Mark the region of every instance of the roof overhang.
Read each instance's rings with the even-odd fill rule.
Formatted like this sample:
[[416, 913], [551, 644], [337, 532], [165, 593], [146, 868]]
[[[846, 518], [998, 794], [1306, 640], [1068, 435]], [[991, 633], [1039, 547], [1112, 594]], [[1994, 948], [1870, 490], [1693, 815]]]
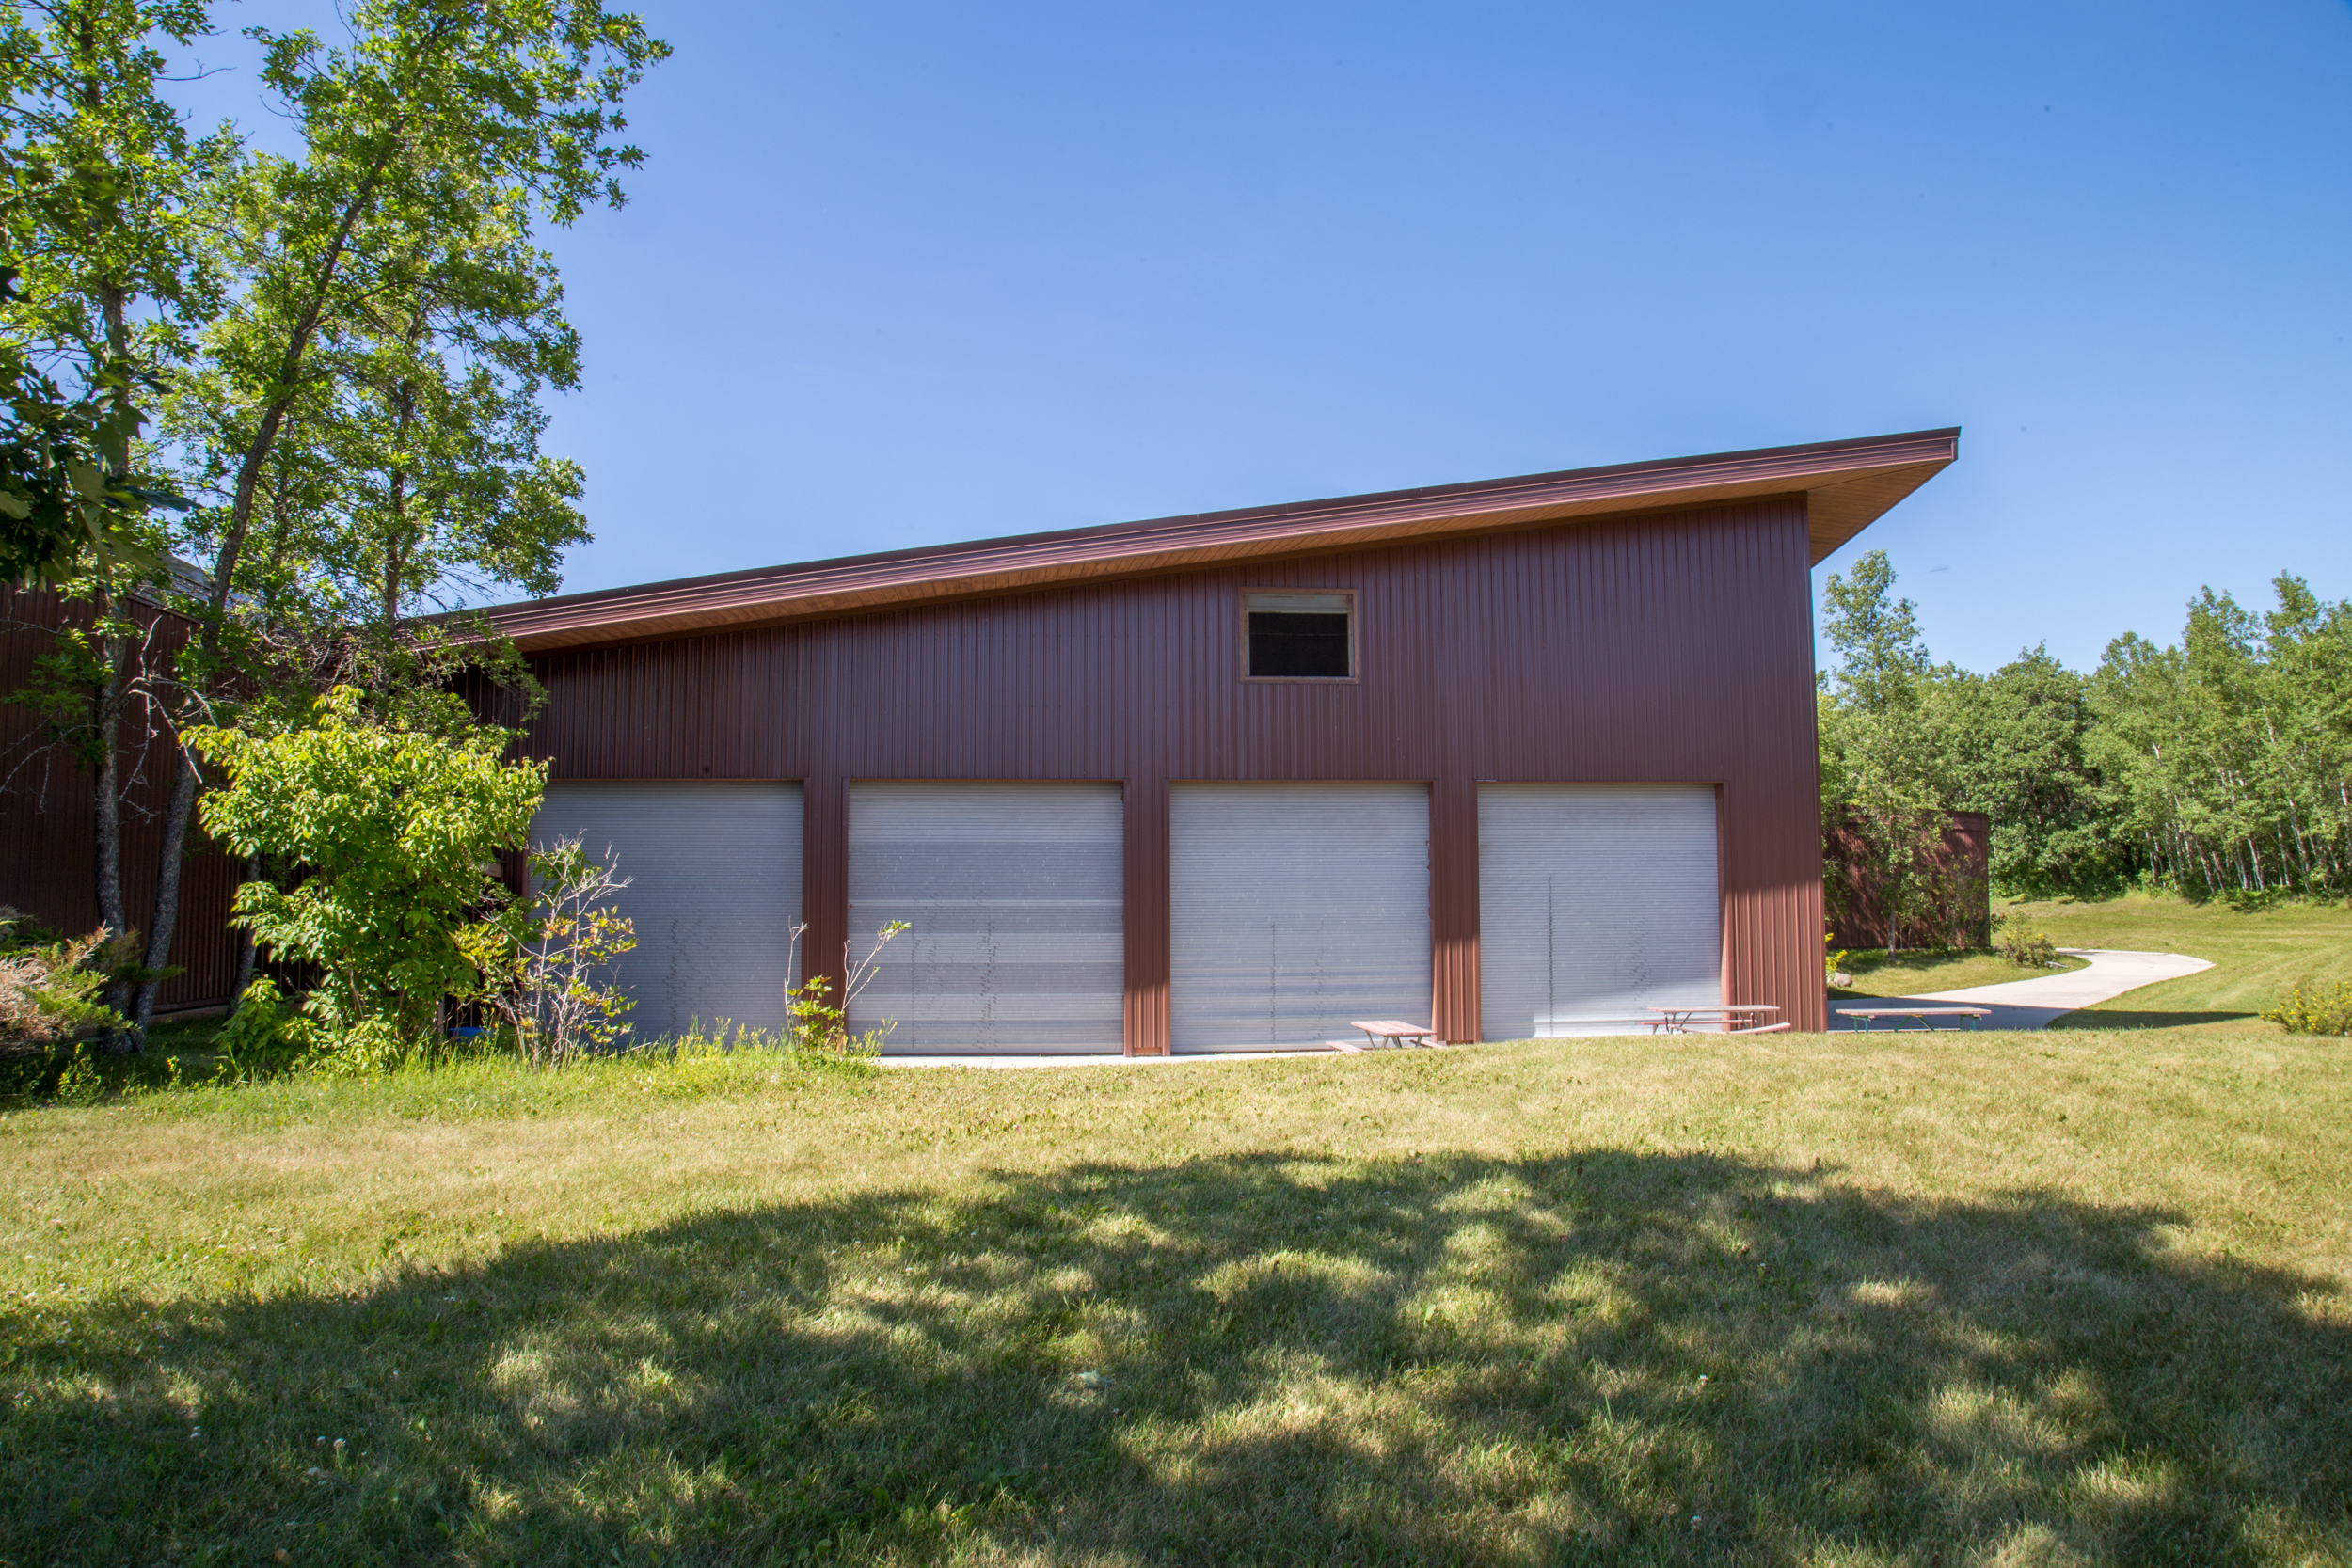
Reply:
[[492, 607], [489, 614], [527, 652], [765, 625], [910, 603], [1009, 592], [1246, 560], [1548, 524], [1575, 519], [1801, 494], [1807, 501], [1811, 562], [1818, 563], [1956, 458], [1957, 428], [1598, 467], [1031, 534], [674, 580]]

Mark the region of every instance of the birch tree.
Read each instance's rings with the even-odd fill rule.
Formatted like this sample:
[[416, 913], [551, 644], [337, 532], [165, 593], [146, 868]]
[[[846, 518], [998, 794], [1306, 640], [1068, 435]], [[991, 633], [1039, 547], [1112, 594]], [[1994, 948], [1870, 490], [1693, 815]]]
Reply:
[[[266, 52], [262, 76], [301, 139], [296, 156], [250, 155], [209, 193], [210, 234], [233, 296], [203, 339], [206, 376], [183, 403], [194, 478], [215, 495], [180, 537], [210, 564], [210, 597], [191, 607], [203, 626], [189, 679], [191, 719], [205, 710], [231, 635], [233, 599], [252, 576], [249, 547], [269, 527], [273, 465], [294, 441], [324, 453], [351, 439], [368, 372], [403, 341], [421, 370], [426, 348], [485, 367], [511, 398], [577, 382], [577, 341], [561, 317], [552, 266], [532, 239], [542, 225], [567, 226], [591, 206], [622, 202], [621, 175], [643, 158], [626, 140], [621, 102], [645, 68], [668, 52], [633, 16], [606, 9], [599, 0], [367, 0], [352, 12], [350, 40], [331, 48], [311, 33], [251, 31]], [[199, 785], [195, 761], [183, 753], [170, 798], [150, 953], [167, 951], [179, 895], [180, 848]], [[397, 438], [383, 445], [378, 475], [448, 472]], [[404, 594], [423, 568], [405, 555], [377, 575]], [[152, 986], [134, 1005], [139, 1022], [152, 1014]]]
[[129, 594], [160, 582], [160, 544], [149, 510], [173, 499], [141, 475], [142, 404], [191, 350], [191, 334], [209, 315], [218, 297], [188, 215], [192, 185], [234, 150], [227, 134], [196, 139], [160, 92], [171, 55], [209, 31], [203, 0], [21, 0], [0, 11], [0, 388], [8, 427], [0, 436], [0, 567], [9, 580], [52, 582], [88, 606], [88, 623], [61, 634], [24, 694], [91, 775], [95, 827], [93, 889], [102, 923], [119, 934], [129, 927], [122, 878], [123, 734], [146, 732], [157, 697]]

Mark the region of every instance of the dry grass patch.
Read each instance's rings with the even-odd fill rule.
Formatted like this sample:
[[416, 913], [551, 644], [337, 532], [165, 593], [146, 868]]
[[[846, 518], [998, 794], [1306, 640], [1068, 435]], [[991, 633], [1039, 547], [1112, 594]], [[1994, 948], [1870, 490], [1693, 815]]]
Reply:
[[1, 1117], [1, 1449], [17, 1482], [0, 1525], [0, 1558], [16, 1561], [561, 1561], [2282, 1563], [2352, 1560], [2352, 1315], [2342, 1291], [2352, 1273], [2352, 1077], [2342, 1043], [2203, 1030], [2170, 1033], [1578, 1041], [1208, 1068], [816, 1074], [749, 1059], [672, 1071], [600, 1066], [555, 1079], [492, 1065], [369, 1085], [300, 1084]]

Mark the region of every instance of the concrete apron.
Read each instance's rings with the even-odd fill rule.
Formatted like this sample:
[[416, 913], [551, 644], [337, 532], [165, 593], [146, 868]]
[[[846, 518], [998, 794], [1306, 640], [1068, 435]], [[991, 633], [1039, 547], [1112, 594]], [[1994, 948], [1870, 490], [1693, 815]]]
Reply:
[[[2063, 1014], [2114, 998], [2144, 986], [2211, 969], [2211, 962], [2179, 954], [2122, 950], [2060, 949], [2061, 954], [2089, 959], [2087, 968], [2011, 982], [1903, 997], [1837, 999], [1831, 1002], [1833, 1032], [1853, 1031], [1856, 1021], [1841, 1018], [1836, 1010], [1840, 1006], [1968, 1005], [1992, 1008], [1991, 1015], [1978, 1022], [1979, 1029], [2038, 1030]], [[1916, 1027], [1902, 1020], [1878, 1020], [1868, 1033]], [[1966, 1028], [1965, 1020], [1934, 1020], [1940, 1026]]]
[[[2063, 1014], [2110, 999], [2144, 986], [2209, 969], [2211, 962], [2184, 955], [2126, 950], [2060, 949], [2065, 954], [2090, 960], [2083, 969], [2015, 981], [1905, 997], [1854, 998], [1831, 1003], [1832, 1032], [1852, 1032], [1855, 1022], [1836, 1014], [1837, 1006], [1966, 1005], [1989, 1007], [1992, 1013], [1976, 1023], [1979, 1029], [2038, 1030]], [[1327, 1045], [1282, 1051], [1183, 1053], [1168, 1056], [1131, 1057], [1111, 1053], [883, 1054], [877, 1064], [887, 1068], [961, 1067], [998, 1069], [1094, 1066], [1163, 1066], [1255, 1061], [1343, 1053]], [[1883, 1020], [1868, 1032], [1918, 1031], [1904, 1020]], [[1965, 1020], [1941, 1020], [1939, 1026], [1967, 1028]]]
[[873, 1059], [882, 1068], [954, 1067], [1006, 1069], [1093, 1066], [1143, 1066], [1258, 1061], [1313, 1056], [1334, 1056], [1346, 1053], [1332, 1045], [1286, 1050], [1193, 1052], [1156, 1056], [1131, 1056], [1111, 1053], [1010, 1053], [951, 1054], [882, 1054]]

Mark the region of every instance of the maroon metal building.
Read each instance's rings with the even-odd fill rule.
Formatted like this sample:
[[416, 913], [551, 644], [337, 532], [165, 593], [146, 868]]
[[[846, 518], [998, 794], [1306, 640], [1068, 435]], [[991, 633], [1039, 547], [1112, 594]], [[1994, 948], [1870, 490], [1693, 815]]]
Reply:
[[1345, 1035], [1348, 1019], [1420, 1014], [1450, 1041], [1606, 1032], [1664, 1002], [1767, 1002], [1802, 1031], [1825, 1027], [1810, 567], [1954, 459], [1954, 430], [1566, 472], [1002, 539], [570, 595], [498, 610], [551, 695], [527, 743], [552, 769], [541, 836], [572, 832], [618, 855], [641, 944], [624, 971], [649, 1033], [696, 1018], [772, 1023], [788, 965], [839, 977], [886, 919], [913, 926], [883, 951], [852, 1021], [894, 1023], [894, 1051], [1123, 1050], [1130, 1054], [1307, 1044]]
[[[41, 926], [76, 935], [99, 925], [95, 879], [96, 809], [93, 781], [68, 748], [52, 742], [38, 709], [20, 704], [0, 704], [0, 902]], [[181, 972], [163, 982], [157, 1005], [164, 1013], [219, 1007], [233, 991], [239, 943], [227, 923], [240, 873], [237, 862], [199, 839], [183, 861], [180, 910], [168, 961]], [[121, 881], [129, 925], [145, 931], [152, 913], [166, 804], [177, 753], [143, 702], [130, 704], [119, 738], [123, 771]], [[0, 584], [0, 698], [25, 691], [60, 630], [88, 626], [87, 608], [54, 592], [18, 592]], [[136, 654], [142, 676], [162, 671], [191, 634], [190, 623], [149, 604], [134, 603], [132, 614], [144, 632]]]

